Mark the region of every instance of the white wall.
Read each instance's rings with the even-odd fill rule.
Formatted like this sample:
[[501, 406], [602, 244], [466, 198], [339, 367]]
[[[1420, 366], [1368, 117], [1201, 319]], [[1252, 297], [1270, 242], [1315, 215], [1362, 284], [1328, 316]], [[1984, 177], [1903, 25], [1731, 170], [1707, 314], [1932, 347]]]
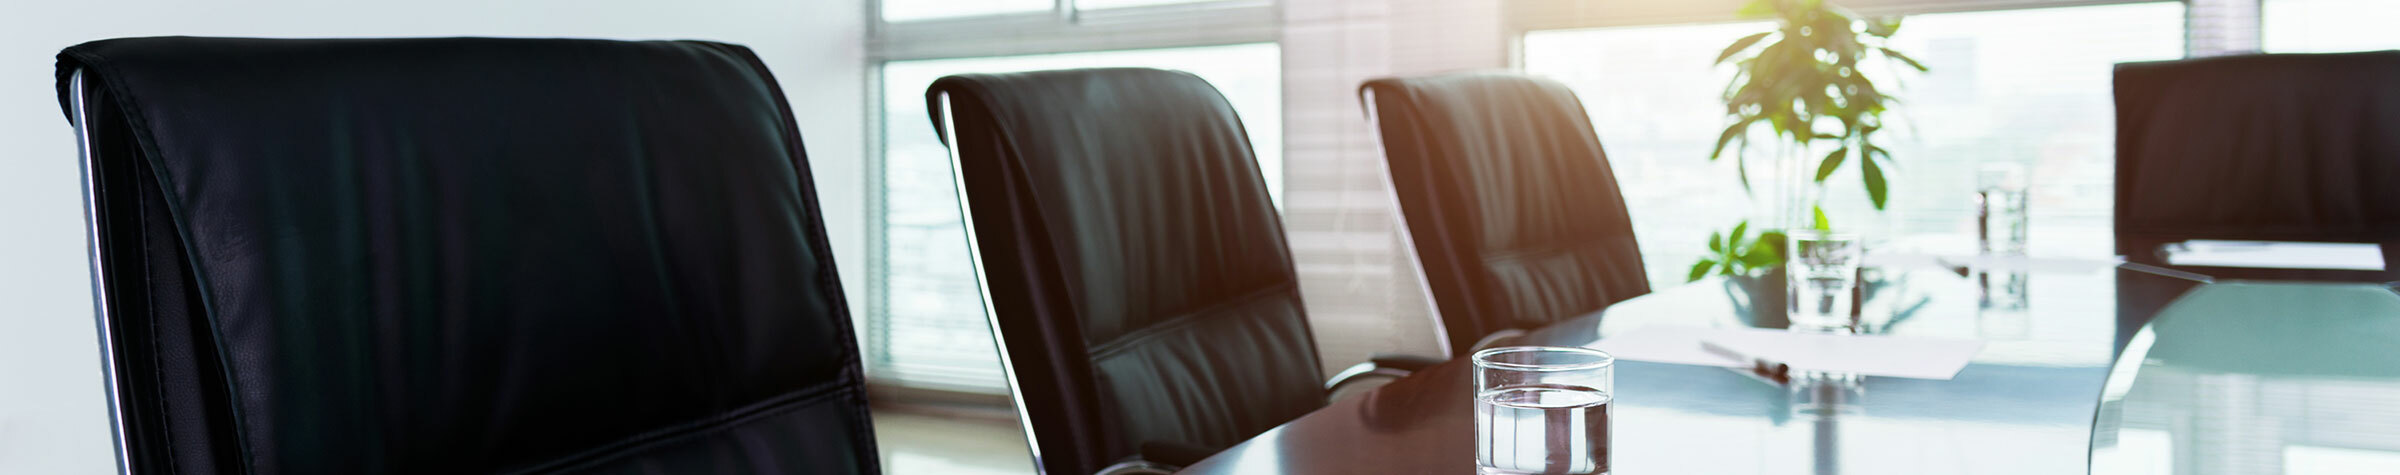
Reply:
[[79, 42], [115, 37], [169, 35], [284, 37], [437, 36], [554, 36], [636, 39], [709, 39], [749, 45], [772, 67], [790, 98], [809, 152], [841, 270], [855, 313], [863, 299], [864, 230], [862, 0], [388, 0], [373, 2], [347, 0], [8, 0], [0, 3], [0, 473], [82, 474], [114, 471], [93, 322], [78, 170], [71, 131], [55, 101], [52, 76], [56, 51]]

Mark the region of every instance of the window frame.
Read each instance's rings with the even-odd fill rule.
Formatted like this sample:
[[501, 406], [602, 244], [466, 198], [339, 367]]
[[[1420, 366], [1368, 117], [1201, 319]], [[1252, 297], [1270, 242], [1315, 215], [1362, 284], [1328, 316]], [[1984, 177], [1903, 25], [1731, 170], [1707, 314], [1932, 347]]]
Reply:
[[[2185, 4], [2185, 57], [2200, 57], [2234, 53], [2258, 53], [2262, 0], [1845, 0], [1841, 6], [1863, 15], [1912, 15], [2171, 2]], [[1748, 20], [1731, 13], [1751, 0], [1686, 0], [1675, 2], [1658, 2], [1642, 0], [1505, 0], [1502, 32], [1508, 37], [1510, 68], [1524, 68], [1523, 39], [1530, 32], [1550, 30], [1722, 23]], [[2213, 16], [2210, 12], [2221, 12], [2232, 18]]]
[[[1054, 0], [1052, 10], [887, 22], [882, 15], [883, 0], [866, 0], [864, 54], [864, 162], [866, 273], [865, 315], [857, 316], [861, 348], [887, 347], [891, 340], [872, 320], [888, 318], [890, 261], [886, 193], [887, 140], [885, 101], [885, 68], [891, 62], [1216, 46], [1281, 42], [1282, 0], [1216, 0], [1078, 11], [1075, 0]], [[868, 380], [875, 398], [897, 402], [1005, 404], [1011, 390], [1005, 387], [992, 391], [968, 389], [936, 383], [914, 383], [874, 374]]]

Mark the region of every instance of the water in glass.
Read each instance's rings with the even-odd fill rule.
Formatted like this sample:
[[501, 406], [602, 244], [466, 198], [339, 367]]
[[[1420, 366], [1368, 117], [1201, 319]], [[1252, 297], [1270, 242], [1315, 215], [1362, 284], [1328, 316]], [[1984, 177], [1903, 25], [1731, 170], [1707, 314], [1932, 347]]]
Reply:
[[1852, 328], [1854, 323], [1854, 289], [1863, 254], [1859, 240], [1852, 236], [1838, 234], [1801, 232], [1790, 236], [1788, 268], [1791, 310], [1790, 315], [1791, 328], [1802, 330], [1835, 330]]
[[1604, 475], [1609, 473], [1608, 456], [1612, 396], [1606, 391], [1592, 387], [1560, 384], [1531, 384], [1481, 391], [1476, 400], [1476, 418], [1479, 472], [1485, 475]]
[[2025, 255], [2029, 226], [2028, 190], [2023, 167], [2014, 163], [1986, 163], [1977, 173], [1977, 235], [1980, 251], [1987, 254]]
[[2000, 188], [1979, 190], [1977, 195], [1978, 211], [1978, 240], [1982, 253], [2020, 255], [2025, 253], [2029, 223], [2026, 191]]

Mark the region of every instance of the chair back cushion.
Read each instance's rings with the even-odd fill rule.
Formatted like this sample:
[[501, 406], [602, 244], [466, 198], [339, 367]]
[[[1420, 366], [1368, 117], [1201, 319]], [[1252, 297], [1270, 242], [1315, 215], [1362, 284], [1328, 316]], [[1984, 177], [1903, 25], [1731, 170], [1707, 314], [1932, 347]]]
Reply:
[[90, 134], [106, 308], [131, 470], [146, 473], [875, 473], [877, 468], [855, 342], [801, 144], [778, 84], [748, 48], [720, 43], [455, 38], [307, 40], [140, 38], [99, 41], [69, 48], [58, 56], [61, 98]]
[[2368, 53], [2252, 55], [2118, 65], [2115, 74], [2118, 137], [2115, 216], [2118, 252], [2137, 262], [2158, 262], [2157, 245], [2190, 239], [2377, 242], [2390, 246], [2400, 242], [2400, 50]]
[[1601, 310], [1614, 303], [1650, 292], [1623, 195], [1580, 100], [1564, 86], [1547, 80], [1506, 73], [1460, 73], [1420, 77], [1376, 79], [1363, 86], [1377, 121], [1392, 184], [1454, 354], [1462, 354], [1482, 337], [1503, 329], [1530, 329]]
[[1147, 69], [1098, 69], [952, 76], [935, 81], [927, 95], [936, 125], [950, 130], [999, 334], [1048, 473], [1088, 473], [1134, 453], [1144, 441], [1225, 448], [1323, 405], [1324, 396], [1318, 362], [1284, 235], [1243, 127], [1228, 102], [1209, 83], [1187, 73]]

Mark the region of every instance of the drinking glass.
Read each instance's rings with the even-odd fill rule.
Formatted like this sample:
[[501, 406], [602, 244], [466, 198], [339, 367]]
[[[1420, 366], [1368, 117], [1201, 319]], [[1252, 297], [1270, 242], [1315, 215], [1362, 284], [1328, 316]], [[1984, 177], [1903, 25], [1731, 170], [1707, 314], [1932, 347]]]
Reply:
[[1986, 164], [1977, 174], [1977, 218], [1979, 251], [1986, 254], [2021, 255], [2026, 253], [2029, 218], [2028, 195], [2022, 166], [2011, 163]]
[[1799, 331], [1849, 331], [1856, 327], [1855, 290], [1864, 247], [1855, 235], [1816, 231], [1799, 231], [1788, 235], [1786, 248], [1790, 314], [1790, 328]]
[[1609, 473], [1609, 437], [1613, 398], [1613, 356], [1587, 348], [1522, 346], [1485, 349], [1472, 355], [1476, 373], [1476, 434], [1478, 473], [1485, 475], [1605, 475]]

